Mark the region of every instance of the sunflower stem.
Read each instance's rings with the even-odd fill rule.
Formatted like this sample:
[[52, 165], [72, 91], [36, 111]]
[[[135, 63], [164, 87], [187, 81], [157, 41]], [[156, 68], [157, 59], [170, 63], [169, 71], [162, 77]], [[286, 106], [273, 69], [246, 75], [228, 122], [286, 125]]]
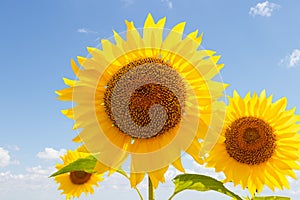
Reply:
[[[115, 171], [117, 172], [125, 177], [130, 181], [130, 178], [127, 174], [123, 169], [120, 168]], [[136, 186], [132, 189], [135, 189], [139, 196], [141, 200], [144, 200], [142, 195], [138, 188]]]
[[153, 185], [151, 181], [150, 176], [148, 176], [148, 199], [150, 200], [154, 200], [154, 190]]
[[141, 200], [144, 200], [139, 190], [135, 187], [134, 189], [135, 189], [139, 196]]

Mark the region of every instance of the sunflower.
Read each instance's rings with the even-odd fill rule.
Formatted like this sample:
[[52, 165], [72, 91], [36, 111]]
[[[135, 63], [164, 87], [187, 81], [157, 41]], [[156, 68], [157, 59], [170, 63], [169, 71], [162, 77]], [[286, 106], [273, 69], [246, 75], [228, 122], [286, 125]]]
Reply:
[[[93, 194], [94, 192], [93, 186], [98, 186], [98, 182], [102, 181], [102, 175], [98, 174], [92, 174], [87, 172], [81, 171], [73, 171], [73, 172], [62, 174], [54, 177], [55, 181], [60, 184], [60, 185], [58, 189], [64, 190], [61, 193], [66, 195], [67, 200], [73, 197], [78, 197], [78, 199], [83, 192], [87, 195], [89, 193]], [[80, 158], [84, 158], [90, 155], [91, 154], [75, 151], [77, 150], [73, 151], [69, 150], [65, 155], [61, 157], [63, 161], [63, 164], [57, 164], [56, 166], [57, 170], [59, 170]]]
[[286, 176], [296, 178], [294, 171], [300, 169], [299, 163], [300, 134], [299, 136], [300, 126], [300, 116], [294, 114], [295, 108], [290, 110], [286, 110], [287, 98], [282, 98], [273, 103], [272, 96], [267, 97], [264, 89], [259, 96], [255, 93], [251, 97], [249, 92], [243, 100], [235, 90], [233, 94], [233, 97], [229, 99], [229, 103], [226, 114], [225, 125], [219, 140], [211, 151], [207, 159], [207, 167], [214, 167], [217, 172], [223, 172], [226, 177], [225, 182], [232, 181], [235, 185], [240, 184], [245, 190], [246, 186], [253, 196], [256, 192], [260, 193], [265, 185], [273, 190], [277, 188], [281, 189], [290, 187]]
[[65, 101], [73, 101], [74, 107], [63, 111], [64, 114], [75, 121], [74, 129], [80, 129], [79, 135], [75, 140], [83, 141], [89, 152], [99, 152], [96, 157], [100, 162], [98, 170], [103, 166], [118, 168], [130, 156], [131, 183], [134, 188], [141, 180], [147, 172], [156, 188], [158, 183], [164, 181], [164, 174], [171, 164], [180, 171], [184, 170], [181, 163], [181, 154], [184, 150], [198, 162], [202, 162], [199, 153], [202, 149], [199, 140], [207, 138], [208, 143], [203, 145], [204, 149], [209, 149], [213, 140], [217, 139], [217, 134], [208, 134], [210, 130], [217, 129], [211, 122], [223, 121], [220, 116], [222, 112], [223, 104], [218, 101], [223, 96], [223, 92], [226, 85], [217, 80], [222, 64], [217, 64], [220, 57], [213, 51], [200, 49], [202, 37], [197, 30], [184, 37], [185, 22], [179, 23], [170, 30], [164, 29], [166, 18], [161, 18], [156, 23], [150, 13], [146, 19], [143, 29], [136, 29], [133, 22], [125, 21], [127, 30], [123, 36], [114, 31], [112, 41], [103, 39], [99, 48], [87, 47], [90, 57], [78, 57], [79, 66], [72, 60], [71, 65], [78, 80], [63, 79], [68, 88], [57, 91], [58, 99]]

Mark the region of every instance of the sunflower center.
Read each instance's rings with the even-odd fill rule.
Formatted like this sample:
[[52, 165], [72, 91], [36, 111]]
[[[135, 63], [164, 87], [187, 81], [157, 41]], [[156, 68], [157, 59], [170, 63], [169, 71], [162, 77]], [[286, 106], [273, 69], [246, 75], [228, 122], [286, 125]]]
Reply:
[[106, 112], [113, 123], [120, 131], [134, 138], [150, 138], [166, 132], [175, 127], [181, 120], [181, 116], [184, 111], [185, 93], [185, 86], [182, 78], [175, 69], [172, 68], [169, 64], [158, 58], [146, 58], [129, 63], [121, 68], [116, 74], [115, 73], [107, 84], [104, 99], [105, 112]]
[[260, 138], [260, 135], [257, 129], [255, 128], [247, 128], [244, 132], [243, 137], [244, 141], [249, 144], [251, 144], [255, 142]]
[[151, 121], [149, 114], [150, 108], [154, 105], [158, 104], [166, 108], [167, 108], [167, 117], [168, 119], [160, 132], [161, 133], [167, 131], [173, 127], [179, 122], [181, 113], [180, 106], [179, 102], [177, 98], [168, 88], [164, 86], [159, 84], [155, 84], [151, 83], [152, 84], [147, 84], [140, 87], [131, 95], [129, 110], [132, 120], [137, 124], [142, 127], [148, 125]]
[[225, 135], [226, 141], [225, 139], [226, 150], [230, 156], [239, 162], [247, 164], [252, 165], [263, 163], [272, 157], [274, 150], [276, 147], [276, 139], [273, 128], [269, 124], [264, 121], [260, 119], [255, 117], [250, 116], [240, 118], [232, 122], [226, 130]]
[[91, 176], [91, 174], [83, 171], [72, 171], [74, 172], [70, 172], [70, 179], [73, 184], [80, 185], [86, 183], [88, 180], [89, 182], [89, 180]]

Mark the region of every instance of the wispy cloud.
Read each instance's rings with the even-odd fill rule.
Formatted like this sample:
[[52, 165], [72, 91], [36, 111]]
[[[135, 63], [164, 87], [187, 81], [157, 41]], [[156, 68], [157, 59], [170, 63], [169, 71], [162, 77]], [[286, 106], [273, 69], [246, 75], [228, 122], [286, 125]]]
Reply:
[[10, 152], [4, 149], [5, 148], [0, 147], [0, 167], [5, 167], [11, 164], [19, 164], [19, 161], [15, 160], [12, 160], [10, 154], [8, 153]]
[[295, 67], [300, 64], [300, 51], [299, 49], [295, 49], [289, 56], [289, 67]]
[[4, 167], [8, 165], [9, 165], [10, 161], [10, 157], [9, 152], [1, 147], [0, 148], [0, 167]]
[[[135, 2], [135, 0], [121, 0], [122, 4], [123, 2], [124, 7], [128, 7], [134, 4]], [[170, 0], [159, 0], [164, 4], [170, 9], [174, 8], [173, 7], [173, 2]]]
[[78, 34], [79, 33], [90, 34], [98, 34], [96, 33], [98, 32], [94, 31], [84, 28], [81, 28], [77, 29]]
[[45, 148], [45, 150], [41, 152], [38, 152], [37, 157], [43, 159], [48, 160], [52, 160], [59, 159], [59, 157], [66, 153], [66, 149], [54, 150], [56, 149], [50, 148]]
[[20, 147], [16, 145], [10, 145], [8, 144], [3, 146], [6, 147], [8, 150], [13, 151], [19, 151], [20, 149]]
[[250, 15], [254, 16], [259, 15], [265, 17], [269, 17], [271, 16], [273, 11], [280, 8], [280, 5], [267, 1], [264, 2], [260, 3], [258, 3], [255, 7], [251, 7], [249, 13]]
[[134, 4], [134, 0], [121, 0], [121, 1], [124, 5], [124, 7], [127, 7], [133, 4]]
[[296, 68], [294, 67], [300, 66], [300, 50], [298, 49], [294, 49], [293, 51], [284, 58], [280, 60], [279, 64], [282, 65], [286, 66], [288, 68]]
[[168, 8], [171, 9], [173, 8], [173, 2], [170, 0], [161, 0], [161, 2], [166, 3]]
[[38, 165], [38, 166], [26, 168], [26, 172], [29, 172], [27, 173], [34, 175], [32, 176], [36, 176], [47, 177], [48, 178], [50, 174], [52, 174], [55, 170], [54, 166], [50, 167], [44, 168], [40, 165]]
[[52, 182], [54, 181], [48, 178], [50, 174], [54, 172], [54, 167], [44, 168], [40, 166], [35, 166], [37, 167], [27, 168], [25, 173], [19, 174], [15, 174], [9, 171], [4, 172], [0, 172], [0, 184], [1, 186], [0, 191], [6, 191], [15, 190], [15, 188], [28, 190], [44, 189], [48, 189], [50, 183], [54, 186], [55, 186]]

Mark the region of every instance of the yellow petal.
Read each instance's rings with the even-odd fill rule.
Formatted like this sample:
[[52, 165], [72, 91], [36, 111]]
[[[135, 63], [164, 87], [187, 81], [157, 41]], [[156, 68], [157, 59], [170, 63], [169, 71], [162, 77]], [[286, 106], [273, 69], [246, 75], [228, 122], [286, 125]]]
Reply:
[[100, 174], [102, 174], [109, 170], [110, 170], [110, 168], [102, 163], [98, 161], [97, 161], [95, 166], [94, 171]]
[[182, 172], [184, 172], [185, 171], [182, 165], [181, 160], [179, 157], [178, 159], [171, 164], [178, 170]]
[[178, 47], [178, 43], [174, 42], [175, 41], [181, 41], [183, 32], [184, 31], [185, 23], [186, 22], [182, 22], [173, 27], [174, 28], [170, 31], [163, 44], [163, 48], [166, 49], [174, 49], [177, 45]]
[[78, 134], [76, 137], [72, 139], [73, 142], [80, 143], [82, 142], [82, 140]]
[[159, 183], [160, 182], [164, 182], [165, 180], [164, 175], [167, 170], [168, 170], [168, 166], [166, 167], [165, 167], [161, 169], [151, 172], [148, 172], [148, 174], [150, 178], [154, 188], [158, 188], [157, 187]]
[[144, 179], [145, 173], [130, 173], [130, 181], [131, 187], [135, 188], [140, 182]]
[[62, 110], [61, 109], [62, 114], [63, 114], [69, 118], [72, 119], [74, 119], [73, 109], [71, 107], [70, 109]]

